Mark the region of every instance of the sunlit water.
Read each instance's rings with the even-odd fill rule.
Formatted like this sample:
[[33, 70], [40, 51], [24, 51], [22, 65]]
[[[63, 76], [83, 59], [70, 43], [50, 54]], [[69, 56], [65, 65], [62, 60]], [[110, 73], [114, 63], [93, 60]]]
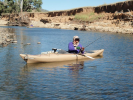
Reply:
[[[0, 47], [0, 100], [23, 100], [21, 99], [30, 100], [73, 100], [106, 99], [115, 100], [113, 99], [125, 100], [129, 100], [133, 99], [133, 35], [118, 34], [110, 33], [86, 32], [81, 31], [65, 30], [56, 29], [36, 28], [14, 27], [9, 27], [15, 29], [15, 34], [17, 35], [17, 39], [18, 43], [16, 44], [11, 44], [6, 47]], [[42, 52], [52, 50], [50, 49], [55, 48], [67, 50], [68, 46], [68, 43], [72, 41], [74, 35], [79, 35], [81, 41], [80, 42], [84, 47], [94, 41], [100, 37], [103, 37], [98, 40], [85, 49], [87, 51], [92, 50], [105, 49], [104, 54], [102, 58], [97, 58], [94, 60], [74, 61], [55, 63], [28, 64], [27, 64], [20, 58], [19, 54], [23, 53], [32, 54], [39, 54]], [[27, 43], [31, 43], [31, 45], [26, 45]], [[37, 42], [41, 42], [41, 44], [37, 44]], [[9, 28], [8, 26], [4, 28]]]

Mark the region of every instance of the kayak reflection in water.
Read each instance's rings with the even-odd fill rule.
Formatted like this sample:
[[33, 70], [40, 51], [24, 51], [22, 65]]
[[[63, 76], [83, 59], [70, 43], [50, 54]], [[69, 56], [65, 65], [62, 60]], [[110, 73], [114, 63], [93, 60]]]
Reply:
[[68, 64], [69, 68], [69, 70], [76, 70], [83, 69], [84, 63], [84, 61], [79, 61], [81, 62], [78, 62], [74, 64]]
[[73, 42], [70, 42], [68, 45], [68, 52], [71, 53], [76, 53], [77, 54], [81, 52], [83, 55], [84, 51], [84, 47], [81, 47], [83, 46], [79, 43], [80, 39], [78, 36], [74, 36], [73, 38]]

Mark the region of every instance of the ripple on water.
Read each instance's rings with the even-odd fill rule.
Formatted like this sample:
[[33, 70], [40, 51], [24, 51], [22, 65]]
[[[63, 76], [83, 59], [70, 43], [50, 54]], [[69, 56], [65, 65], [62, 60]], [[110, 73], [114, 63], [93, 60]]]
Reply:
[[[16, 29], [16, 33], [18, 44], [11, 44], [6, 47], [2, 48], [0, 47], [0, 95], [1, 99], [5, 100], [10, 98], [15, 99], [37, 100], [48, 99], [52, 100], [55, 99], [80, 99], [84, 100], [93, 99], [124, 99], [133, 100], [133, 77], [132, 79], [133, 73], [133, 44], [132, 46], [133, 41], [133, 37], [126, 35], [101, 33], [95, 32], [88, 32], [68, 30], [53, 29], [41, 28], [33, 28], [31, 29], [23, 27], [12, 27]], [[80, 43], [85, 46], [94, 41], [98, 38], [105, 34], [107, 35], [92, 44], [86, 48], [86, 51], [101, 49], [104, 49], [103, 57], [92, 60], [78, 61], [80, 62], [74, 61], [54, 63], [29, 64], [27, 64], [21, 59], [19, 55], [20, 53], [35, 54], [39, 54], [42, 52], [51, 50], [53, 48], [57, 48], [67, 50], [68, 46], [68, 43], [72, 41], [73, 36], [78, 35], [80, 38]], [[42, 44], [40, 45], [37, 44], [38, 40]], [[24, 45], [27, 43], [31, 43], [31, 45]]]

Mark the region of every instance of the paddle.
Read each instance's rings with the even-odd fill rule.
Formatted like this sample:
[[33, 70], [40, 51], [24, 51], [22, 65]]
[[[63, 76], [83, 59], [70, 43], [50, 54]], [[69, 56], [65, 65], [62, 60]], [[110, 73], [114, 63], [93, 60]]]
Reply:
[[91, 59], [96, 59], [90, 56], [88, 56], [84, 54], [82, 54], [81, 49], [82, 48], [78, 47], [76, 48], [80, 50], [79, 56], [80, 55], [81, 55]]
[[92, 56], [82, 55], [91, 59], [96, 59], [92, 57], [90, 57]]

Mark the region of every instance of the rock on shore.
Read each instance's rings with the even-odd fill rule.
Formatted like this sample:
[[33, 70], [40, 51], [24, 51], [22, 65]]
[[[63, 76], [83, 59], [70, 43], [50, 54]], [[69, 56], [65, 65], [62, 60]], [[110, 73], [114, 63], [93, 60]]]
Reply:
[[13, 43], [13, 41], [16, 41], [16, 35], [14, 33], [14, 29], [10, 28], [0, 28], [0, 45], [5, 46], [6, 46], [10, 43]]
[[0, 26], [6, 26], [8, 23], [9, 22], [3, 19], [2, 21], [0, 18]]

